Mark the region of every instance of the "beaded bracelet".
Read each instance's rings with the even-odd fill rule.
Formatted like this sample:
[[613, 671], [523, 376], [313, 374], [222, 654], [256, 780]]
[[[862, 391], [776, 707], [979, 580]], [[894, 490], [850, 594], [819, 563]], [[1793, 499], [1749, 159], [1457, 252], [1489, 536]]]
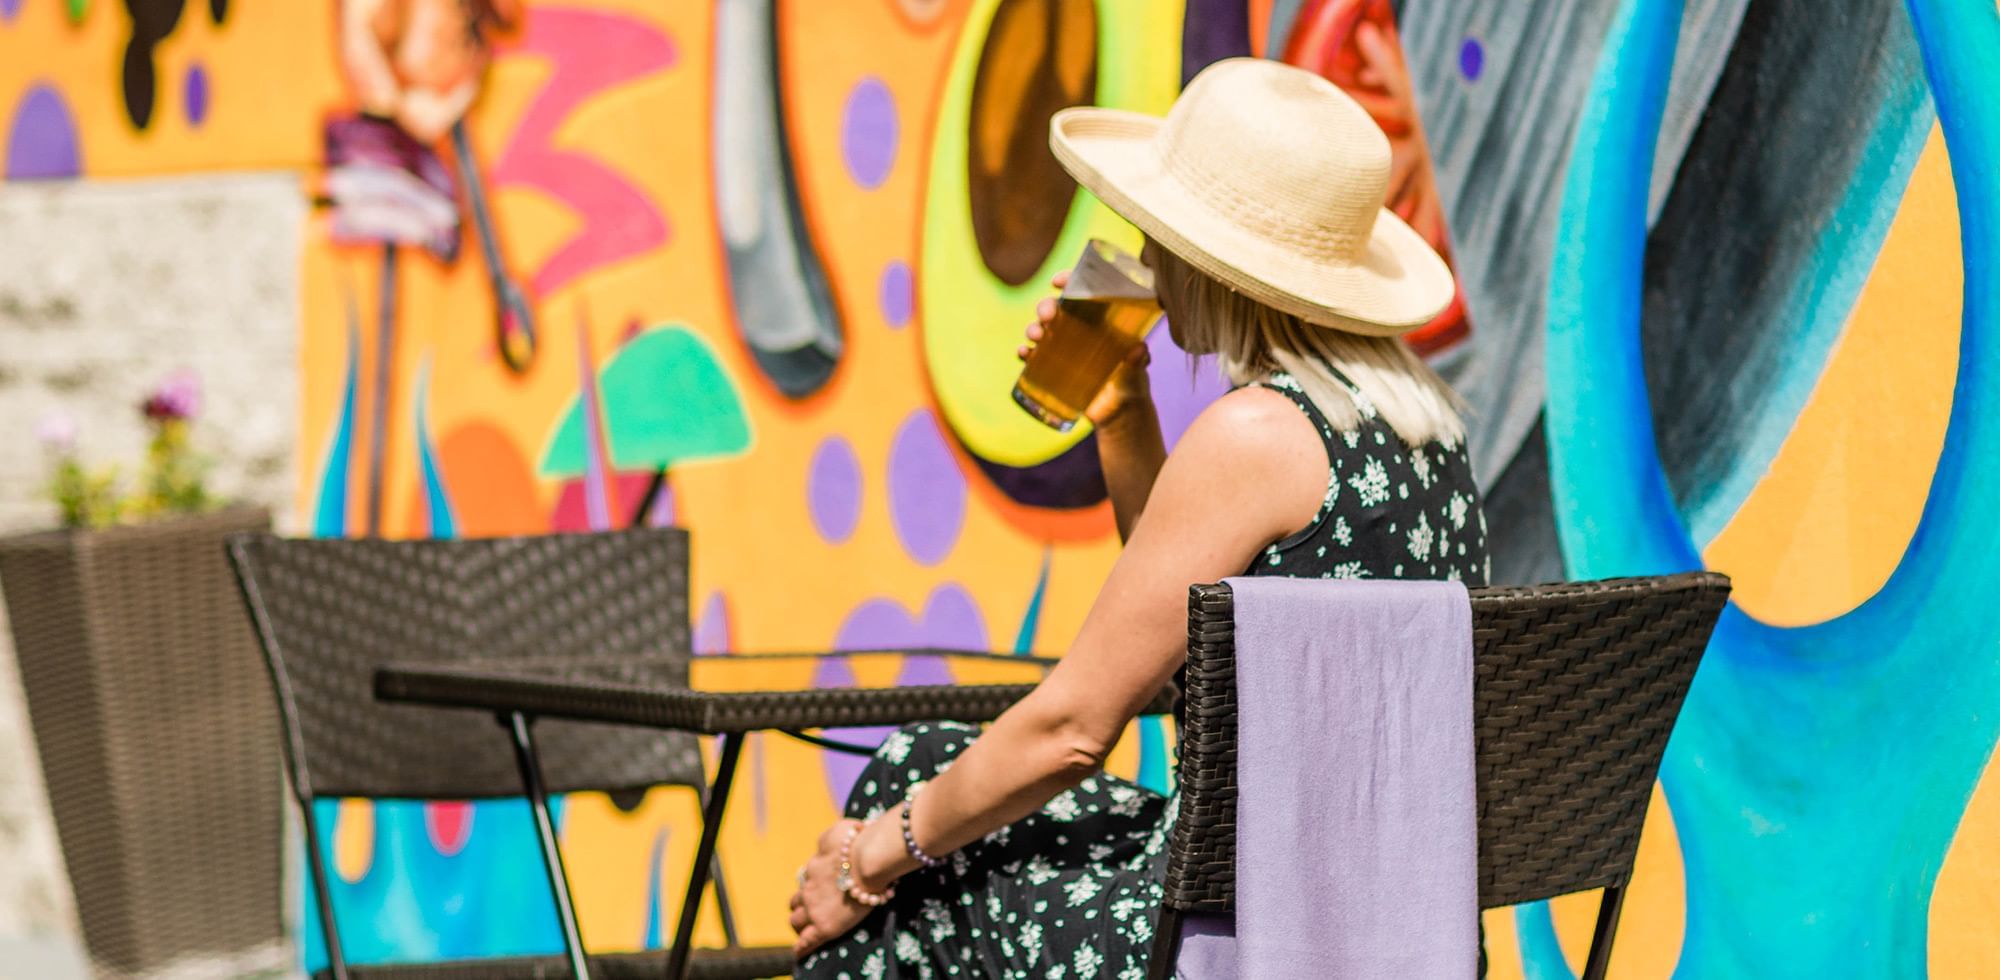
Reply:
[[915, 839], [912, 828], [912, 806], [918, 787], [914, 787], [901, 805], [899, 819], [903, 839], [908, 855], [926, 869], [934, 869], [946, 863], [944, 858], [931, 856], [922, 850]]
[[884, 905], [894, 897], [896, 888], [892, 885], [877, 894], [861, 890], [854, 880], [852, 862], [852, 846], [866, 825], [858, 825], [849, 831], [841, 846], [836, 884], [843, 894], [861, 905], [872, 907]]

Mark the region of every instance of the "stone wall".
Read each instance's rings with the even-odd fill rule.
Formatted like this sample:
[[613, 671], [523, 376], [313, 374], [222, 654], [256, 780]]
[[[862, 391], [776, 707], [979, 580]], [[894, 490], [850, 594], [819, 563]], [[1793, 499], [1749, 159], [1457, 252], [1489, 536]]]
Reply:
[[[197, 372], [205, 392], [196, 440], [215, 463], [212, 486], [225, 496], [270, 506], [282, 525], [289, 521], [297, 421], [297, 309], [305, 199], [293, 175], [251, 174], [197, 179], [0, 185], [0, 532], [50, 526], [55, 512], [42, 496], [48, 463], [33, 434], [39, 419], [65, 413], [77, 426], [80, 450], [90, 461], [136, 466], [146, 435], [136, 407], [150, 387], [177, 369]], [[71, 934], [76, 925], [7, 634], [0, 629], [0, 937]]]

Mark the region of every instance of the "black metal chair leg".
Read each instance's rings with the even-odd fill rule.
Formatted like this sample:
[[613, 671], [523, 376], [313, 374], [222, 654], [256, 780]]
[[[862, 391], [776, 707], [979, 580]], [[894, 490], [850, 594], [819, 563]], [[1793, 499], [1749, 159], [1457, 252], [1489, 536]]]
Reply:
[[1611, 886], [1604, 889], [1590, 951], [1581, 980], [1604, 980], [1607, 974], [1616, 930], [1621, 913], [1624, 894], [1624, 886]]
[[671, 980], [684, 980], [692, 948], [693, 935], [701, 898], [712, 868], [722, 820], [742, 749], [742, 735], [724, 734], [719, 737], [720, 757], [716, 777], [704, 801], [702, 830], [692, 864], [689, 883], [684, 897], [672, 947], [669, 954], [667, 977]]
[[309, 873], [316, 898], [317, 914], [327, 953], [329, 969], [334, 980], [349, 980], [344, 954], [335, 920], [324, 852], [320, 844], [313, 798], [300, 799]]
[[520, 712], [510, 712], [502, 720], [510, 729], [517, 762], [528, 797], [573, 976], [579, 980], [589, 980], [590, 976], [569, 885], [557, 841], [529, 719]]
[[1148, 969], [1148, 980], [1172, 980], [1176, 964], [1183, 924], [1183, 912], [1171, 906], [1163, 906], [1156, 926], [1153, 946]]
[[[733, 913], [733, 907], [729, 896], [720, 856], [716, 854], [711, 861], [710, 874], [714, 889], [720, 919], [726, 945], [731, 948], [741, 946]], [[709, 796], [707, 786], [696, 786], [697, 800], [706, 812]]]
[[712, 857], [710, 873], [726, 945], [731, 948], [740, 946], [739, 939], [719, 855]]

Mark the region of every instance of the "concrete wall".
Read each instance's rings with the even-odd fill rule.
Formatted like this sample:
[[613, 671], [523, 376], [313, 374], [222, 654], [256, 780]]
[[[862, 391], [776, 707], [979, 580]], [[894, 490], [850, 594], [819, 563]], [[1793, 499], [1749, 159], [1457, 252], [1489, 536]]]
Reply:
[[[135, 467], [146, 439], [137, 404], [157, 380], [181, 368], [198, 372], [205, 392], [196, 438], [215, 463], [212, 486], [225, 496], [270, 505], [282, 523], [289, 518], [297, 396], [297, 309], [304, 198], [292, 174], [252, 174], [204, 178], [115, 182], [0, 183], [0, 532], [50, 526], [56, 515], [41, 493], [49, 468], [33, 433], [38, 420], [55, 411], [67, 414], [78, 424], [81, 451], [92, 461]], [[77, 927], [6, 631], [0, 629], [0, 938], [72, 936]]]

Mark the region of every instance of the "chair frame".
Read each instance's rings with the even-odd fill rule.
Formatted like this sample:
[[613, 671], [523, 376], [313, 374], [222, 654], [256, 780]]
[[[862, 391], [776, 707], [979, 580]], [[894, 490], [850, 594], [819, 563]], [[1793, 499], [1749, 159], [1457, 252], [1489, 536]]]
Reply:
[[[1583, 979], [1600, 980], [1605, 976], [1654, 781], [1673, 726], [1730, 589], [1726, 576], [1700, 572], [1656, 577], [1471, 590], [1475, 654], [1475, 737], [1479, 791], [1480, 908], [1508, 906], [1596, 888], [1604, 889]], [[1180, 808], [1171, 841], [1164, 902], [1148, 976], [1171, 977], [1187, 914], [1230, 912], [1234, 906], [1236, 714], [1233, 593], [1227, 585], [1197, 585], [1190, 589], [1188, 657], [1180, 748]], [[1562, 726], [1545, 722], [1554, 711], [1566, 712]]]
[[[258, 584], [251, 548], [258, 542], [273, 540], [268, 534], [232, 536], [226, 548], [278, 698], [290, 792], [299, 805], [304, 833], [308, 872], [327, 955], [326, 973], [336, 980], [351, 980], [352, 974], [337, 923], [326, 854], [322, 846], [316, 802], [323, 798], [309, 778], [301, 778], [306, 755], [305, 739], [296, 726], [302, 723], [274, 627]], [[720, 823], [741, 753], [742, 735], [725, 735], [719, 740], [720, 758], [712, 780], [704, 774], [701, 782], [662, 782], [658, 785], [685, 785], [696, 792], [702, 811], [702, 830], [670, 950], [666, 950], [667, 977], [680, 978], [690, 976], [693, 936], [703, 892], [713, 882], [726, 946], [719, 953], [751, 956], [759, 952], [740, 946], [716, 850]], [[558, 842], [532, 714], [519, 711], [495, 712], [495, 718], [509, 743], [533, 824], [564, 945], [564, 958], [573, 978], [588, 980], [594, 974], [581, 938], [574, 897]], [[802, 735], [798, 736], [831, 750], [868, 753], [872, 748]], [[734, 976], [727, 963], [717, 963], [715, 969], [698, 973]], [[517, 958], [503, 957], [489, 961], [497, 969]], [[674, 531], [684, 546], [686, 532]]]

